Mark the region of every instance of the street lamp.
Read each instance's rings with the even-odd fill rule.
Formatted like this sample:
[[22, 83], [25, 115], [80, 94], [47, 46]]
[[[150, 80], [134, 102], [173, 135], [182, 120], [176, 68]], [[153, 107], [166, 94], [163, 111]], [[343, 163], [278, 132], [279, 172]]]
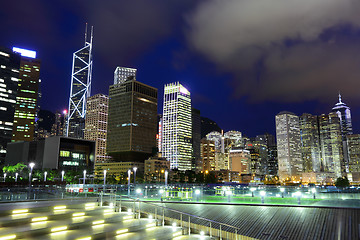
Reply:
[[4, 183], [6, 180], [7, 173], [4, 173]]
[[250, 188], [251, 194], [252, 192], [252, 197], [254, 197], [254, 191], [257, 189], [253, 188]]
[[284, 194], [285, 188], [280, 188], [280, 192], [282, 193], [282, 198], [284, 198]]
[[297, 191], [299, 192], [295, 192], [295, 196], [297, 196], [298, 204], [299, 206], [301, 203], [301, 192]]
[[107, 170], [104, 170], [104, 185], [106, 185], [106, 176]]
[[83, 173], [83, 185], [85, 185], [86, 174], [86, 170], [84, 170]]
[[264, 203], [264, 198], [266, 194], [266, 192], [264, 191], [260, 191], [261, 201], [263, 205]]
[[168, 181], [168, 170], [165, 170], [165, 187], [167, 187]]
[[61, 178], [62, 183], [64, 179], [64, 172], [65, 174], [64, 169], [61, 173], [62, 177]]
[[200, 193], [201, 193], [199, 189], [196, 189], [195, 191], [196, 199], [197, 203], [199, 200]]
[[131, 171], [129, 168], [128, 173], [128, 196], [130, 196], [130, 183]]
[[29, 164], [30, 168], [29, 181], [30, 186], [31, 184], [32, 172], [35, 165], [36, 164], [32, 162], [32, 163]]
[[232, 192], [230, 189], [226, 191], [227, 199], [228, 202], [231, 202], [231, 198]]
[[134, 174], [134, 187], [136, 184], [136, 175], [137, 167], [135, 167], [133, 168]]
[[18, 174], [16, 171], [15, 176], [15, 182], [17, 182]]
[[47, 175], [47, 171], [45, 171], [44, 174], [44, 182], [46, 182]]
[[315, 197], [316, 192], [316, 188], [312, 188], [313, 198], [314, 199], [316, 199], [316, 195]]

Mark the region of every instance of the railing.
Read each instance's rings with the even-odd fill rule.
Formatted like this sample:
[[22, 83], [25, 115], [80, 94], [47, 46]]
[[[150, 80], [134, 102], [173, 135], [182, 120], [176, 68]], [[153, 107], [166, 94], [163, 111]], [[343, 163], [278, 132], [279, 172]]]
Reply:
[[[112, 203], [121, 212], [122, 208], [131, 209], [131, 211], [134, 215], [134, 218], [140, 218], [142, 214], [153, 217], [156, 220], [163, 226], [171, 222], [173, 226], [179, 226], [184, 230], [183, 234], [188, 234], [195, 233], [203, 235], [208, 235], [211, 237], [217, 237], [220, 239], [242, 239], [247, 240], [252, 238], [240, 235], [240, 229], [234, 226], [209, 219], [166, 207], [158, 204], [148, 202], [126, 196], [119, 196], [119, 200], [115, 194], [107, 194], [110, 198], [110, 204]], [[122, 198], [128, 199], [126, 201]]]

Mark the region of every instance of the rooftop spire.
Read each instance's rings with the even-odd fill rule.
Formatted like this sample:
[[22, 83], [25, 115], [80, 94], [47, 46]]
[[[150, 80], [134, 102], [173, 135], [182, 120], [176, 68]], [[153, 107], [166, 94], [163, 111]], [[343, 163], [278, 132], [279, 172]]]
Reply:
[[340, 91], [339, 92], [339, 103], [342, 103]]

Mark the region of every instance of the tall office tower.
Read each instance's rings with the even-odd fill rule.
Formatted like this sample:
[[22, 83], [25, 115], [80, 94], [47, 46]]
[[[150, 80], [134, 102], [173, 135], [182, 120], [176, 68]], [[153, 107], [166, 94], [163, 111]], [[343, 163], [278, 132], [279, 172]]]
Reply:
[[272, 175], [276, 175], [277, 171], [277, 160], [276, 145], [275, 136], [272, 135], [268, 133], [266, 133], [262, 135], [257, 135], [255, 139], [255, 146], [260, 149], [259, 150], [259, 155], [261, 159], [261, 164], [262, 168], [261, 170], [262, 174]]
[[342, 139], [344, 141], [346, 141], [346, 135], [352, 134], [352, 129], [351, 112], [349, 107], [344, 103], [343, 104], [341, 96], [339, 93], [339, 102], [335, 104], [336, 105], [332, 108], [332, 112], [336, 113], [338, 116], [340, 120], [341, 129]]
[[56, 111], [55, 115], [55, 119], [54, 123], [51, 128], [51, 136], [64, 136], [66, 124], [66, 118], [67, 110], [65, 110], [62, 112]]
[[268, 170], [268, 175], [278, 175], [278, 160], [277, 147], [276, 145], [274, 146], [269, 146], [268, 149], [268, 164], [267, 162]]
[[170, 163], [170, 168], [181, 170], [179, 171], [191, 170], [192, 148], [192, 127], [191, 104], [190, 92], [178, 82], [165, 85], [164, 93], [163, 118], [163, 155]]
[[349, 156], [349, 172], [351, 173], [360, 172], [360, 134], [354, 134], [350, 135], [347, 135], [347, 144]]
[[135, 80], [135, 78], [129, 78], [123, 83], [111, 85], [109, 89], [108, 125], [107, 140], [107, 154], [112, 157], [114, 161], [133, 162], [144, 162], [152, 153], [156, 146], [157, 122], [157, 89]]
[[201, 123], [200, 110], [193, 108], [192, 109], [192, 140], [193, 156], [192, 169], [196, 171], [202, 171], [203, 165], [201, 161], [200, 147], [201, 141]]
[[21, 60], [21, 55], [13, 52], [12, 50], [6, 48], [0, 47], [0, 164], [2, 164], [5, 158], [6, 153], [7, 143], [11, 141], [13, 129], [14, 116], [15, 110], [17, 91], [18, 87], [20, 62]]
[[230, 150], [229, 157], [229, 170], [232, 171], [236, 171], [240, 173], [238, 174], [249, 174], [250, 172], [250, 151], [235, 147], [234, 148]]
[[319, 130], [318, 117], [310, 114], [305, 113], [299, 117], [300, 123], [301, 145], [301, 151], [304, 168], [304, 172], [318, 172], [323, 171], [323, 168], [321, 160], [321, 154], [320, 139]]
[[319, 123], [320, 139], [322, 163], [324, 167], [324, 171], [334, 173], [337, 177], [341, 177], [343, 172], [346, 170], [346, 166], [343, 155], [343, 148], [341, 130], [340, 121], [336, 113], [329, 113], [329, 115], [323, 114], [319, 117]]
[[275, 116], [276, 124], [276, 136], [277, 140], [278, 162], [278, 173], [280, 181], [284, 181], [288, 180], [295, 181], [299, 181], [303, 170], [301, 155], [301, 143], [300, 134], [299, 117], [292, 113], [288, 112], [281, 112]]
[[117, 84], [121, 84], [125, 82], [130, 78], [136, 78], [137, 69], [122, 67], [117, 67], [114, 72], [114, 85]]
[[219, 132], [221, 132], [221, 129], [216, 122], [210, 119], [205, 117], [201, 117], [201, 138], [202, 138], [206, 137], [206, 135], [214, 131]]
[[241, 147], [243, 143], [242, 138], [242, 134], [241, 132], [232, 130], [233, 131], [229, 131], [224, 134], [224, 138], [230, 140], [230, 146], [228, 147]]
[[105, 163], [109, 159], [106, 153], [106, 139], [107, 135], [108, 113], [108, 105], [109, 97], [103, 94], [97, 94], [92, 96], [87, 99], [87, 108], [86, 106], [87, 112], [85, 122], [85, 131], [84, 138], [87, 140], [91, 140], [95, 141], [96, 145], [95, 154], [95, 165], [98, 163]]
[[201, 156], [203, 164], [203, 171], [215, 171], [215, 142], [204, 138], [201, 141]]
[[85, 43], [83, 47], [73, 53], [73, 62], [71, 80], [71, 86], [67, 119], [66, 136], [70, 137], [83, 139], [84, 137], [85, 120], [86, 112], [86, 102], [88, 97], [90, 97], [91, 90], [92, 70], [93, 61], [92, 56], [93, 28], [91, 26], [91, 32], [90, 39], [88, 39], [87, 32], [87, 25], [86, 23], [85, 38]]
[[157, 131], [158, 133], [156, 137], [157, 143], [158, 152], [161, 153], [162, 153], [162, 120], [163, 122], [162, 117], [162, 115], [160, 114], [158, 114], [158, 127]]
[[38, 92], [39, 88], [40, 66], [41, 63], [39, 59], [36, 58], [36, 52], [34, 51], [13, 47], [13, 51], [21, 54], [21, 59], [19, 76], [18, 89], [18, 93], [16, 98], [16, 102], [14, 118], [13, 132], [12, 141], [34, 141], [35, 125], [35, 119], [37, 107]]

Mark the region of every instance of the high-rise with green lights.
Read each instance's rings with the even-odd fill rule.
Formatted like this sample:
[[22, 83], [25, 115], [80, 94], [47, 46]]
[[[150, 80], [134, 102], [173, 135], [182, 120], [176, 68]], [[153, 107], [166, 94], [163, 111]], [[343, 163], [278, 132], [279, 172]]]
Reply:
[[40, 79], [40, 67], [41, 61], [36, 58], [36, 52], [34, 51], [18, 48], [13, 47], [13, 51], [21, 54], [20, 70], [19, 74], [18, 89], [16, 100], [14, 119], [12, 140], [13, 142], [20, 141], [34, 141], [35, 124], [35, 120], [38, 96], [39, 87]]
[[162, 156], [166, 158], [170, 163], [170, 168], [181, 170], [179, 171], [191, 170], [192, 156], [192, 116], [190, 92], [178, 82], [176, 83], [172, 83], [165, 85], [164, 91], [163, 114]]

